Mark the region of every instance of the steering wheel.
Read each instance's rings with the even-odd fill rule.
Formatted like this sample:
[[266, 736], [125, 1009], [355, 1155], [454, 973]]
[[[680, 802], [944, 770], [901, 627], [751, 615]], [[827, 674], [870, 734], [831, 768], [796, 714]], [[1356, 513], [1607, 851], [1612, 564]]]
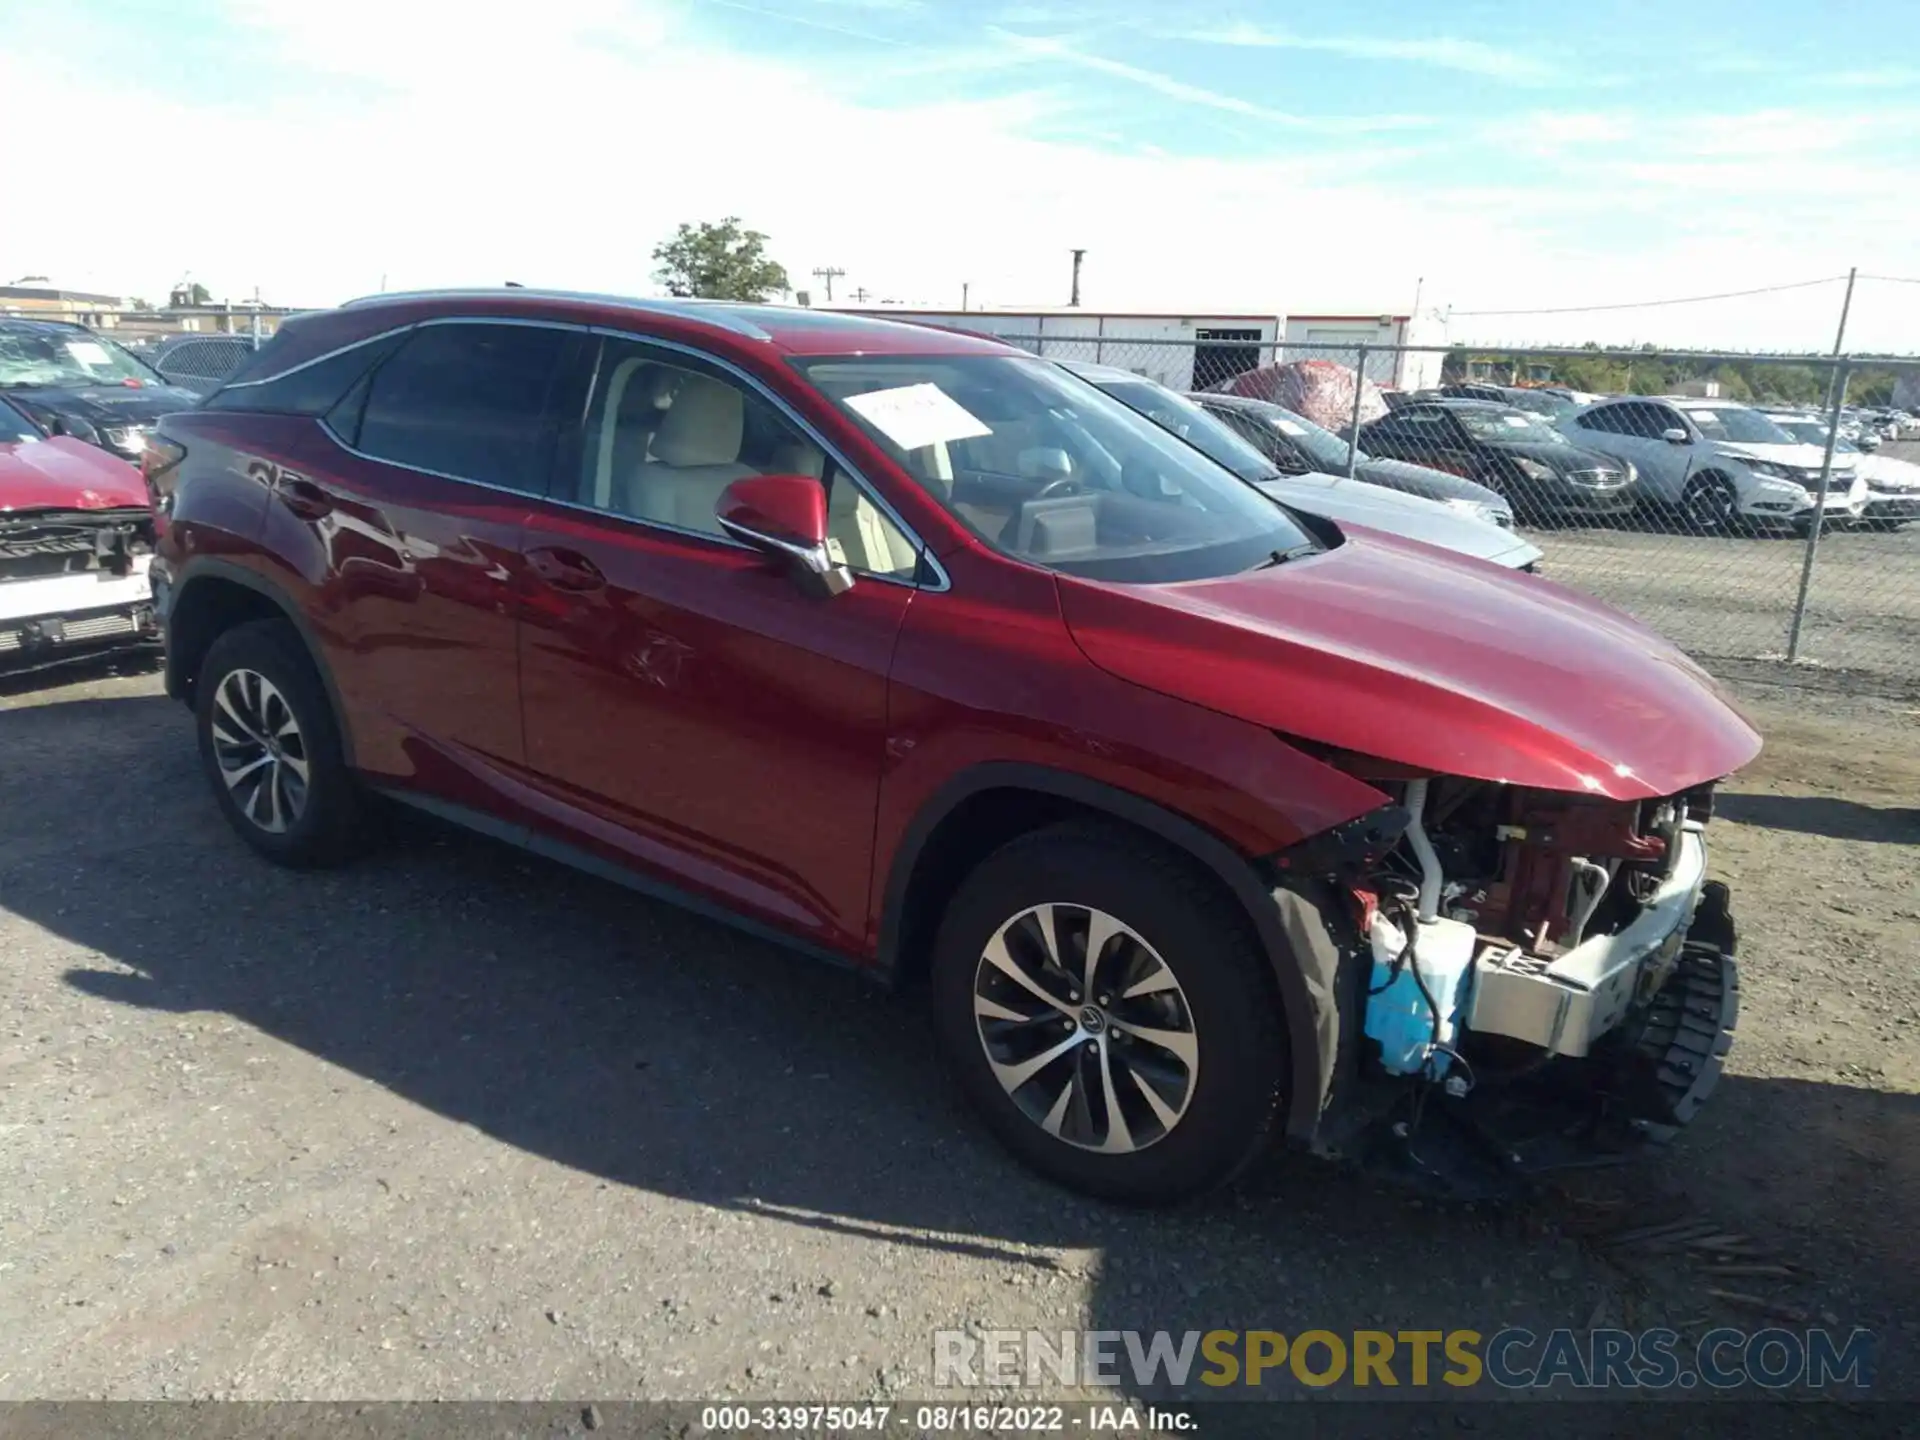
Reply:
[[1036, 501], [1057, 496], [1075, 495], [1084, 493], [1085, 487], [1078, 478], [1070, 476], [1062, 476], [1051, 481], [1041, 487], [1031, 498]]

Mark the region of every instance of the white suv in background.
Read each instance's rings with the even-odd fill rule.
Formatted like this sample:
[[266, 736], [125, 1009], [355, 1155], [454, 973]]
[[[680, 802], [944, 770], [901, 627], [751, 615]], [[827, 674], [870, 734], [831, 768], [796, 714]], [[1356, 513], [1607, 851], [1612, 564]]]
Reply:
[[[1798, 440], [1753, 408], [1725, 400], [1666, 397], [1620, 397], [1592, 405], [1560, 420], [1557, 427], [1578, 445], [1634, 464], [1639, 473], [1643, 502], [1677, 517], [1696, 533], [1716, 533], [1763, 524], [1810, 525], [1824, 456], [1823, 448]], [[1826, 524], [1860, 518], [1866, 503], [1866, 489], [1849, 458], [1835, 454], [1825, 508]]]
[[[1853, 441], [1842, 438], [1836, 442], [1835, 465], [1844, 461], [1856, 470], [1867, 493], [1863, 519], [1870, 528], [1894, 529], [1910, 521], [1920, 520], [1920, 464], [1881, 453], [1862, 450]], [[1824, 447], [1829, 431], [1825, 416], [1815, 413], [1768, 409], [1767, 417], [1800, 440]]]

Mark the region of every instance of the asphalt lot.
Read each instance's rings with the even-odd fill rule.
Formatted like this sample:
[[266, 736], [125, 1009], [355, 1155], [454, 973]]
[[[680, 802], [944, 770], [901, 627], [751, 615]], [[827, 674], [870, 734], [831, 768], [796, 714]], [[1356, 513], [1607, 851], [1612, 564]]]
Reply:
[[1277, 1160], [1234, 1193], [1173, 1214], [1126, 1213], [1073, 1200], [1016, 1169], [957, 1109], [935, 1069], [919, 1007], [706, 922], [477, 839], [416, 825], [343, 872], [292, 875], [255, 860], [225, 828], [195, 766], [189, 720], [149, 675], [82, 676], [0, 695], [0, 1328], [0, 1398], [926, 1397], [933, 1330], [953, 1327], [1256, 1328], [1638, 1324], [1766, 1323], [1705, 1291], [1717, 1282], [1671, 1257], [1608, 1250], [1584, 1234], [1697, 1211], [1724, 1220], [1804, 1274], [1739, 1282], [1808, 1317], [1881, 1331], [1883, 1383], [1920, 1386], [1920, 1046], [1920, 811], [1912, 707], [1873, 696], [1748, 688], [1773, 747], [1725, 798], [1714, 853], [1744, 923], [1746, 1006], [1729, 1078], [1703, 1119], [1670, 1150], [1517, 1211], [1437, 1205], [1307, 1160]]

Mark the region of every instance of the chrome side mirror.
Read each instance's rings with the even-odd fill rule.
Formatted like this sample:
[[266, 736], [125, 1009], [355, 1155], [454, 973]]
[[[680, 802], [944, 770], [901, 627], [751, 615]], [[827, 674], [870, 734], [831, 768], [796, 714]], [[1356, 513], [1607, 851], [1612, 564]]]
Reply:
[[804, 590], [824, 598], [843, 593], [855, 583], [851, 569], [833, 557], [827, 541], [827, 497], [823, 484], [813, 477], [795, 473], [746, 477], [728, 484], [716, 505], [716, 518], [724, 533], [784, 565]]

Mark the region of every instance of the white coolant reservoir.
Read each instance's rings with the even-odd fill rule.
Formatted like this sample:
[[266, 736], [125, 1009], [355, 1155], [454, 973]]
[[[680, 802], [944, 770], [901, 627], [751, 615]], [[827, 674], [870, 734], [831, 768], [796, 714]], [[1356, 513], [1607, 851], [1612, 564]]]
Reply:
[[[1383, 1067], [1395, 1074], [1426, 1072], [1435, 1078], [1445, 1074], [1449, 1061], [1445, 1054], [1433, 1054], [1433, 1046], [1452, 1046], [1469, 993], [1477, 935], [1472, 925], [1442, 917], [1420, 923], [1413, 952], [1395, 967], [1408, 939], [1402, 926], [1376, 912], [1369, 935], [1373, 959], [1363, 1033], [1381, 1044]], [[1421, 989], [1421, 981], [1432, 998], [1431, 1007]]]

